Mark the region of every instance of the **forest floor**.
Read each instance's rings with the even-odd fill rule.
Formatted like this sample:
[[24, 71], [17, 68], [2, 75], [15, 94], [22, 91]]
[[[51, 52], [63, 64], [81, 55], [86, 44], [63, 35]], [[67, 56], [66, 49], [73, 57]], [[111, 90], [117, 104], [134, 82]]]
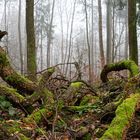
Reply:
[[[71, 81], [67, 80], [62, 76], [55, 74], [51, 76], [46, 84], [48, 88], [54, 95], [54, 100], [55, 102], [53, 108], [53, 115], [46, 119], [45, 116], [40, 124], [33, 125], [32, 123], [27, 125], [22, 120], [27, 114], [18, 108], [12, 106], [12, 104], [8, 101], [6, 97], [0, 96], [0, 119], [3, 123], [4, 120], [4, 125], [9, 125], [16, 120], [23, 124], [21, 128], [27, 129], [23, 134], [30, 139], [43, 140], [94, 140], [102, 138], [103, 135], [110, 125], [111, 122], [116, 116], [115, 112], [119, 104], [115, 104], [123, 97], [125, 84], [127, 83], [127, 77], [124, 77], [118, 73], [113, 77], [111, 81], [103, 84], [98, 82], [93, 85], [92, 86], [83, 81]], [[137, 108], [131, 121], [131, 125], [127, 128], [125, 134], [126, 134], [125, 139], [129, 140], [130, 139], [140, 139], [140, 107]], [[3, 125], [1, 123], [1, 137], [3, 134], [3, 138], [0, 138], [1, 139], [18, 139], [18, 131], [11, 136], [11, 138], [5, 132], [3, 129]], [[41, 108], [41, 101], [33, 104], [36, 108]], [[121, 138], [116, 136], [116, 140]], [[28, 129], [28, 135], [27, 131]]]
[[[140, 83], [140, 76], [138, 66], [132, 61], [127, 60], [105, 66], [101, 73], [101, 81], [90, 84], [82, 79], [80, 71], [73, 80], [68, 80], [59, 70], [57, 66], [47, 69], [38, 75], [39, 80], [35, 83], [24, 77], [15, 71], [11, 66], [4, 50], [0, 47], [0, 77], [6, 82], [0, 84], [0, 140], [99, 140], [127, 140], [140, 139], [140, 89], [139, 91]], [[130, 71], [129, 75], [126, 70], [126, 69]], [[131, 78], [127, 76], [131, 75]], [[116, 71], [121, 71], [120, 73]]]

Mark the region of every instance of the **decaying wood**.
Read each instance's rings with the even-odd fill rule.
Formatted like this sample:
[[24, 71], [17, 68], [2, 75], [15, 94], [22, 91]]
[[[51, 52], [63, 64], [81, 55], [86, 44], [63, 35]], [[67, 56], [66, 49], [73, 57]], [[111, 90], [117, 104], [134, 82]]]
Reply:
[[18, 90], [22, 93], [27, 93], [27, 94], [31, 93], [30, 94], [34, 92], [37, 87], [37, 85], [28, 79], [22, 76], [15, 71], [10, 64], [10, 63], [7, 57], [6, 53], [2, 47], [0, 47], [0, 75], [3, 80], [13, 87]]

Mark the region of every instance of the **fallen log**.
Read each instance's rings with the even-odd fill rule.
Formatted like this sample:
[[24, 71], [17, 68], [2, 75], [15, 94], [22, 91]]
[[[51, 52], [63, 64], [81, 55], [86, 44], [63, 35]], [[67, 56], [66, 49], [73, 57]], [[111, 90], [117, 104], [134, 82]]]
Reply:
[[31, 81], [15, 71], [10, 64], [10, 63], [7, 57], [6, 53], [2, 47], [0, 47], [0, 77], [7, 83], [22, 93], [27, 93], [27, 94], [31, 93], [30, 94], [34, 92], [37, 87], [37, 85]]

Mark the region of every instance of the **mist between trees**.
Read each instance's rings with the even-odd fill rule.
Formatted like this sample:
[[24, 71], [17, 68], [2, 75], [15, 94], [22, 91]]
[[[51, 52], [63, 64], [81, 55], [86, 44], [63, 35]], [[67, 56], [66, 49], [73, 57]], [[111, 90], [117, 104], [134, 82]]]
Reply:
[[133, 2], [129, 0], [66, 0], [33, 0], [29, 1], [19, 0], [1, 0], [0, 3], [1, 12], [0, 17], [1, 19], [0, 30], [4, 30], [8, 32], [8, 36], [2, 39], [1, 45], [6, 49], [13, 65], [15, 69], [23, 74], [32, 73], [34, 74], [47, 68], [62, 63], [59, 68], [61, 72], [68, 76], [70, 79], [74, 77], [75, 73], [75, 66], [69, 63], [77, 62], [82, 75], [85, 80], [92, 81], [98, 78], [100, 72], [104, 65], [113, 62], [117, 62], [123, 59], [131, 59], [138, 63], [139, 37], [139, 3], [134, 0]]

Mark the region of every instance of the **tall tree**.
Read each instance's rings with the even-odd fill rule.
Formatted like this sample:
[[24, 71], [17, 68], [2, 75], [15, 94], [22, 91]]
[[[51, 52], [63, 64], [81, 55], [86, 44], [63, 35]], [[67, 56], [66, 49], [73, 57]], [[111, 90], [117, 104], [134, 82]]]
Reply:
[[55, 4], [55, 0], [53, 0], [52, 6], [51, 17], [48, 31], [48, 35], [47, 46], [47, 67], [50, 67], [50, 50], [51, 52], [50, 48], [51, 50], [50, 46], [51, 48], [52, 34], [52, 28], [53, 24], [54, 10]]
[[[71, 27], [70, 32], [69, 39], [68, 48], [68, 52], [67, 63], [69, 63], [71, 55], [72, 50], [71, 52], [72, 46], [72, 41], [73, 29], [74, 19], [75, 15], [76, 5], [77, 0], [74, 0], [73, 9], [71, 19], [71, 23], [70, 23], [71, 25], [70, 29]], [[67, 64], [66, 69], [65, 76], [67, 74], [68, 70], [68, 66]], [[70, 64], [70, 66], [71, 66], [71, 65]]]
[[35, 79], [36, 81], [36, 68], [37, 70], [36, 66], [37, 68], [36, 63], [36, 53], [35, 40], [34, 25], [34, 0], [26, 0], [26, 25], [27, 41], [27, 71], [29, 79], [34, 81]]
[[134, 60], [137, 65], [138, 63], [138, 54], [137, 39], [137, 34], [136, 19], [136, 0], [128, 0], [128, 26], [129, 42], [129, 59], [133, 60], [133, 62]]
[[22, 45], [21, 32], [21, 0], [19, 0], [19, 9], [18, 13], [19, 11], [18, 16], [18, 38], [19, 44], [20, 56], [20, 60], [21, 70], [21, 74], [25, 73], [24, 72], [24, 67], [23, 58]]
[[111, 0], [107, 0], [107, 45], [106, 49], [107, 47], [106, 54], [106, 63], [109, 64], [110, 63], [112, 58], [111, 59], [112, 47], [112, 16], [111, 12], [112, 14], [111, 5]]
[[86, 42], [87, 40], [88, 52], [88, 58], [89, 72], [89, 82], [93, 82], [92, 81], [91, 75], [92, 77], [91, 68], [91, 52], [90, 54], [91, 48], [89, 40], [89, 31], [88, 22], [88, 18], [87, 5], [87, 0], [84, 0], [84, 4], [85, 8], [84, 6], [85, 10], [85, 16], [86, 20], [85, 18], [86, 22], [86, 40], [87, 38]]
[[99, 19], [99, 41], [100, 51], [101, 65], [102, 69], [105, 64], [104, 52], [103, 43], [102, 29], [102, 13], [101, 0], [98, 0], [98, 5]]

